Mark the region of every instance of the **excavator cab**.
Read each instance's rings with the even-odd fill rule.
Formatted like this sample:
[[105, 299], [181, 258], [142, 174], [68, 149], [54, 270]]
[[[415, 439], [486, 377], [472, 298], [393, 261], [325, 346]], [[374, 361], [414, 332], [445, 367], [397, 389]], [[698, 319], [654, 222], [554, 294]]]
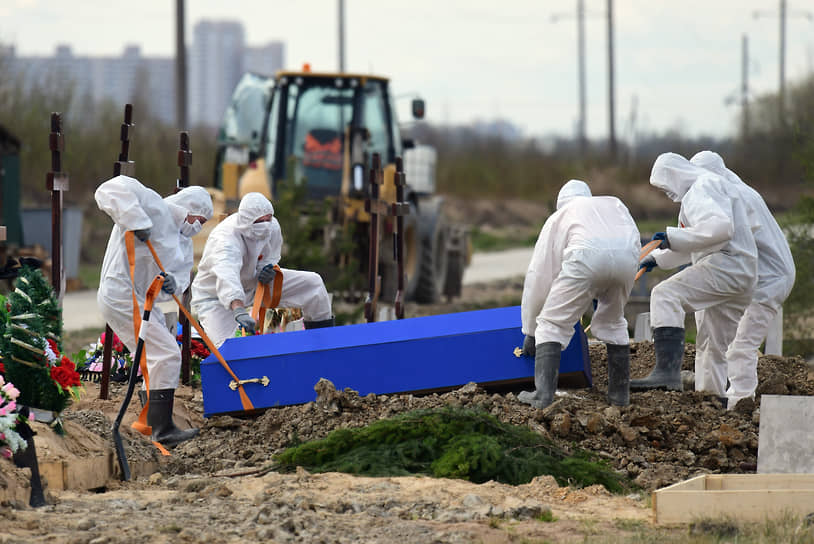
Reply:
[[[228, 208], [235, 209], [241, 195], [257, 190], [274, 200], [279, 180], [290, 179], [304, 183], [308, 197], [315, 199], [331, 198], [336, 204], [336, 219], [367, 224], [371, 218], [363, 206], [369, 194], [367, 171], [372, 154], [379, 153], [385, 176], [379, 197], [389, 202], [395, 201], [394, 164], [397, 156], [404, 156], [408, 197], [412, 207], [412, 217], [407, 222], [405, 235], [407, 298], [432, 303], [442, 294], [459, 295], [464, 263], [453, 267], [455, 278], [446, 277], [451, 231], [442, 216], [441, 199], [434, 194], [435, 151], [425, 146], [418, 154], [403, 145], [388, 79], [371, 75], [314, 73], [304, 72], [280, 72], [273, 78], [252, 73], [245, 74], [236, 88], [219, 132], [215, 186], [223, 191]], [[424, 117], [424, 103], [420, 100], [413, 100], [414, 117]], [[387, 218], [383, 229], [393, 229]]]
[[[309, 194], [315, 198], [338, 195], [361, 197], [364, 190], [365, 176], [353, 171], [350, 162], [363, 167], [375, 151], [379, 153], [385, 165], [392, 163], [403, 151], [400, 133], [392, 110], [387, 79], [379, 77], [304, 73], [279, 73], [276, 79], [252, 73], [245, 74], [237, 86], [218, 135], [218, 153], [215, 186], [227, 192], [227, 198], [238, 198], [243, 191], [238, 186], [246, 170], [257, 169], [261, 164], [272, 196], [277, 181], [289, 177], [306, 180]], [[293, 164], [294, 172], [286, 171]]]

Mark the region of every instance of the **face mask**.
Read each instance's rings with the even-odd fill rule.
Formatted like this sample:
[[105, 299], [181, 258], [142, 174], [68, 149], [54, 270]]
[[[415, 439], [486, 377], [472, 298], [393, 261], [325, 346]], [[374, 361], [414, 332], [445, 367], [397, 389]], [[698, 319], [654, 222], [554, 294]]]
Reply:
[[247, 235], [248, 237], [256, 240], [260, 240], [265, 239], [269, 237], [271, 232], [271, 222], [267, 221], [265, 222], [257, 223], [253, 223], [250, 228]]
[[181, 234], [188, 237], [192, 237], [201, 231], [202, 225], [198, 219], [195, 222], [191, 224], [184, 220], [180, 230]]

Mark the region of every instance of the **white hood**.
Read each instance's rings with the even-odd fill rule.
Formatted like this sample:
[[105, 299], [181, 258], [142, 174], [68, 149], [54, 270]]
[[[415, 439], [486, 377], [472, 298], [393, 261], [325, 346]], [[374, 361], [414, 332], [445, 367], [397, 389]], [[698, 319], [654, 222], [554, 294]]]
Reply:
[[270, 214], [274, 215], [274, 208], [270, 201], [263, 194], [256, 192], [247, 193], [240, 201], [236, 227], [241, 230], [246, 230], [250, 228], [254, 221], [263, 216]]
[[695, 154], [690, 160], [691, 164], [703, 168], [721, 176], [730, 181], [743, 183], [740, 177], [732, 171], [727, 168], [722, 157], [718, 153], [711, 151], [705, 150]]
[[675, 153], [662, 153], [656, 160], [651, 171], [650, 184], [664, 191], [670, 199], [679, 203], [693, 184], [706, 171], [702, 168], [694, 165], [684, 157]]
[[557, 200], [557, 210], [561, 209], [563, 206], [576, 197], [591, 197], [592, 195], [589, 186], [584, 181], [572, 179], [565, 183], [559, 192]]
[[186, 215], [204, 216], [208, 222], [213, 217], [213, 208], [211, 196], [202, 186], [189, 186], [176, 193], [164, 198], [165, 202], [182, 208], [186, 211]]

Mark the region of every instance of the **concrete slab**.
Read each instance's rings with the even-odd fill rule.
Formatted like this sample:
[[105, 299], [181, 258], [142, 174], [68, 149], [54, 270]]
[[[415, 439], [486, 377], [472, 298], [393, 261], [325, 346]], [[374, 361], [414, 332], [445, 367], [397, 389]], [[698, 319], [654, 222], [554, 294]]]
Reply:
[[100, 312], [96, 300], [96, 290], [82, 290], [65, 293], [63, 299], [63, 329], [66, 331], [74, 331], [93, 328], [98, 329], [101, 333], [105, 325], [105, 321]]
[[470, 265], [466, 268], [462, 281], [463, 285], [470, 285], [515, 277], [524, 277], [533, 253], [534, 247], [527, 248], [516, 248], [502, 251], [473, 253]]
[[775, 473], [814, 473], [814, 397], [806, 396], [762, 395], [761, 399], [757, 472], [762, 474]]

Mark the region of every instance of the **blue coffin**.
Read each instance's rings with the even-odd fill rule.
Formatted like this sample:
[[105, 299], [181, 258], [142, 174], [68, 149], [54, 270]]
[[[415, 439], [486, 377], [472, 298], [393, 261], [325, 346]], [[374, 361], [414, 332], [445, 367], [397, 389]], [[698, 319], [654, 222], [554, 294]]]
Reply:
[[[350, 388], [362, 395], [450, 390], [472, 381], [484, 385], [533, 380], [534, 358], [514, 356], [514, 348], [523, 345], [520, 306], [405, 319], [228, 339], [219, 350], [239, 380], [268, 377], [268, 385], [248, 383], [243, 386], [256, 409], [304, 403], [316, 400], [314, 386], [322, 377], [330, 380], [338, 390]], [[232, 379], [213, 355], [201, 363], [204, 416], [243, 411], [238, 392], [228, 387]], [[560, 372], [563, 382], [590, 387], [591, 378], [586, 336], [578, 323], [570, 344], [562, 354]]]

